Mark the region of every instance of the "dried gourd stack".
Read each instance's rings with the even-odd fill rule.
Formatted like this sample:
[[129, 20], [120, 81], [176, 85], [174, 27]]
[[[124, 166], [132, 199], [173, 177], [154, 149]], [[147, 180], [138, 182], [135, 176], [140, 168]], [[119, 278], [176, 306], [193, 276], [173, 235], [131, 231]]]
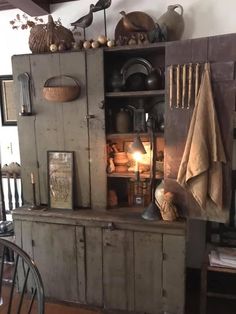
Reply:
[[61, 25], [57, 25], [55, 24], [51, 15], [49, 15], [48, 18], [48, 23], [46, 24], [40, 24], [36, 25], [31, 29], [29, 39], [29, 47], [33, 54], [34, 53], [50, 52], [50, 45], [54, 44], [54, 45], [58, 46], [62, 43], [65, 45], [66, 49], [71, 49], [72, 45], [72, 44], [75, 40], [74, 39], [73, 34], [70, 30], [66, 28]]

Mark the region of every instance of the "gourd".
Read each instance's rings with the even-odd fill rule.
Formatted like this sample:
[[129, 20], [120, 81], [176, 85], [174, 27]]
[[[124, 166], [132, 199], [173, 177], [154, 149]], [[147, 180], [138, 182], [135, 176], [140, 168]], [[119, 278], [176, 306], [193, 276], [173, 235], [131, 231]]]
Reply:
[[29, 41], [29, 47], [32, 52], [35, 53], [50, 52], [50, 45], [54, 44], [57, 46], [61, 43], [63, 43], [67, 49], [71, 49], [72, 45], [72, 44], [75, 40], [72, 32], [68, 29], [60, 25], [55, 24], [51, 15], [49, 15], [48, 18], [48, 23], [46, 24], [40, 24], [33, 26], [30, 32]]

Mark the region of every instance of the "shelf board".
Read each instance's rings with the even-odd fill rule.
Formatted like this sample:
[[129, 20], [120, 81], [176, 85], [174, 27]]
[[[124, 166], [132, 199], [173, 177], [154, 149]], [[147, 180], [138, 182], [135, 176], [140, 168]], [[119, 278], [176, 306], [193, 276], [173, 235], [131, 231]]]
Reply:
[[[133, 132], [135, 133], [110, 133], [106, 135], [107, 140], [120, 139], [125, 140], [123, 139], [128, 139], [133, 140], [137, 133]], [[141, 140], [150, 140], [150, 135], [147, 133], [139, 133]], [[164, 137], [164, 133], [155, 133], [155, 136], [158, 137]]]
[[165, 94], [165, 90], [152, 90], [148, 91], [133, 91], [115, 92], [109, 92], [105, 93], [105, 96], [110, 98], [114, 98], [131, 97], [147, 97], [160, 96], [164, 96]]
[[[118, 173], [114, 172], [106, 175], [108, 176], [106, 177], [117, 178], [135, 178], [135, 174], [132, 172], [120, 172]], [[149, 172], [147, 173], [140, 173], [140, 178], [143, 179], [148, 179], [150, 178], [150, 174]], [[160, 172], [157, 172], [156, 175], [156, 179], [163, 179], [163, 172], [161, 175]]]
[[130, 53], [134, 53], [136, 51], [140, 53], [140, 52], [145, 51], [143, 52], [152, 51], [159, 51], [159, 53], [162, 52], [164, 53], [166, 45], [166, 42], [158, 42], [160, 43], [155, 43], [143, 45], [131, 45], [117, 46], [110, 48], [105, 47], [104, 50], [105, 53], [120, 53], [118, 54], [124, 53], [126, 54], [130, 52]]

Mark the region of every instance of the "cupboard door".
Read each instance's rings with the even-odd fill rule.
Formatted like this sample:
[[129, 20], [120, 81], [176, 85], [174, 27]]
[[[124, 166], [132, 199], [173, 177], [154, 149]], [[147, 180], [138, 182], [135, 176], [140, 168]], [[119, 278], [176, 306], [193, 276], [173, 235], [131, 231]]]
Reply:
[[162, 310], [162, 235], [153, 233], [141, 232], [134, 232], [134, 249], [135, 281], [134, 280], [135, 287], [135, 311], [140, 312], [146, 312], [152, 314], [156, 314], [163, 313]]
[[163, 291], [164, 309], [167, 313], [171, 313], [180, 314], [184, 313], [185, 297], [185, 237], [181, 236], [163, 234], [163, 251], [164, 255], [163, 264]]
[[113, 309], [126, 310], [126, 311], [134, 309], [134, 281], [133, 246], [133, 232], [129, 231], [115, 230], [103, 230], [103, 273], [104, 295], [104, 304], [105, 308]]
[[102, 229], [98, 227], [85, 227], [86, 255], [86, 281], [87, 303], [91, 305], [103, 306], [103, 288], [102, 259], [103, 261], [102, 254]]
[[81, 303], [86, 303], [86, 274], [85, 255], [85, 242], [84, 227], [80, 226], [76, 226], [76, 242], [77, 262], [77, 274], [78, 280], [77, 278], [78, 284], [78, 301]]
[[[59, 150], [74, 151], [75, 155], [75, 165], [74, 169], [75, 177], [75, 206], [79, 206], [90, 207], [90, 201], [89, 149], [87, 118], [87, 96], [86, 81], [85, 52], [68, 52], [61, 54], [42, 54], [22, 56], [15, 56], [13, 59], [13, 74], [16, 93], [16, 101], [18, 113], [21, 110], [20, 105], [19, 98], [22, 97], [20, 84], [17, 78], [19, 74], [26, 72], [30, 74], [31, 82], [34, 88], [31, 92], [31, 97], [34, 116], [18, 116], [19, 141], [22, 166], [22, 178], [25, 203], [32, 203], [32, 187], [30, 183], [30, 172], [34, 172], [36, 179], [37, 197], [37, 201], [43, 204], [47, 204], [48, 200], [47, 181], [47, 150]], [[73, 101], [64, 103], [49, 102], [43, 98], [43, 87], [46, 81], [51, 77], [59, 76], [61, 75], [69, 75], [78, 80], [81, 86], [81, 93], [79, 98]], [[55, 81], [58, 85], [69, 84], [74, 84], [72, 80], [68, 82], [69, 79], [64, 79], [61, 77], [59, 82]]]
[[34, 246], [33, 249], [34, 255], [34, 259], [36, 263], [43, 280], [45, 292], [45, 295], [52, 298], [69, 301], [78, 301], [77, 267], [75, 236], [75, 227], [73, 226], [54, 224], [49, 224], [34, 222], [36, 223], [32, 223], [32, 230]]

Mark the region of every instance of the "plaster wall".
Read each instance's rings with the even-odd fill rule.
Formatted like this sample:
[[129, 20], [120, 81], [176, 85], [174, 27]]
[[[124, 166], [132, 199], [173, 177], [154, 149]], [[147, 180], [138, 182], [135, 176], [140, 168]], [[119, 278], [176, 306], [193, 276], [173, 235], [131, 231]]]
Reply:
[[[236, 1], [232, 0], [223, 1], [219, 0], [178, 0], [178, 3], [182, 5], [184, 9], [185, 29], [182, 39], [202, 37], [230, 33], [234, 33], [236, 29], [235, 10], [236, 12]], [[15, 10], [0, 11], [0, 75], [12, 74], [11, 61], [11, 55], [29, 53], [28, 42], [29, 30], [13, 30], [8, 21], [14, 19], [17, 13], [23, 14], [20, 10], [14, 9]], [[107, 36], [112, 39], [116, 25], [121, 17], [119, 13], [122, 9], [127, 12], [136, 11], [144, 11], [156, 20], [165, 12], [169, 4], [174, 4], [174, 1], [155, 0], [113, 0], [110, 8], [106, 11], [107, 17]], [[202, 256], [205, 230], [205, 223], [198, 221], [189, 221], [189, 230], [194, 232], [189, 232], [187, 261], [189, 266], [194, 267], [199, 267]], [[0, 122], [0, 159], [2, 164], [14, 161], [20, 162], [17, 127], [1, 126]], [[89, 5], [88, 1], [83, 0], [52, 5], [51, 8], [53, 17], [56, 21], [60, 17], [63, 26], [70, 28], [70, 23], [75, 21], [82, 16], [88, 13]], [[97, 12], [94, 16], [93, 24], [86, 30], [87, 38], [91, 38], [95, 39], [99, 34], [104, 34], [104, 27], [103, 12]], [[47, 18], [45, 15], [44, 19], [46, 22]]]

